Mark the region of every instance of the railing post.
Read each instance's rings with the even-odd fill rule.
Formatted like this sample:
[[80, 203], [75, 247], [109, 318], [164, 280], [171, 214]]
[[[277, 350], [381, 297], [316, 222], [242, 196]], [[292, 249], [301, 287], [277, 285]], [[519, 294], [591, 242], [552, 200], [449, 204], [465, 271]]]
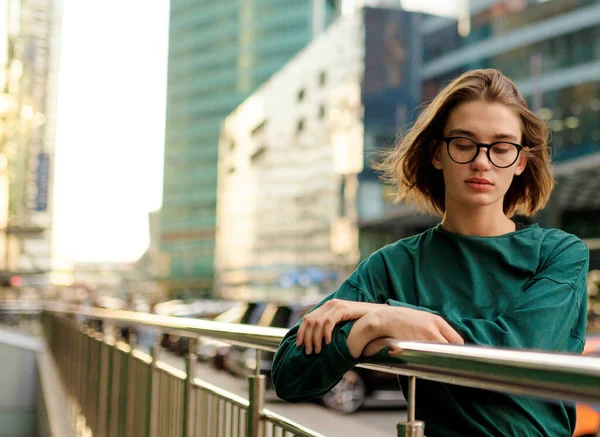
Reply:
[[194, 399], [192, 390], [193, 388], [193, 381], [196, 370], [196, 366], [197, 358], [195, 352], [195, 338], [189, 336], [188, 341], [189, 345], [185, 360], [186, 362], [186, 378], [185, 382], [183, 406], [184, 410], [183, 419], [184, 420], [183, 427], [183, 437], [193, 436], [193, 431], [194, 407], [193, 409]]
[[424, 422], [415, 420], [416, 398], [416, 377], [410, 375], [409, 379], [408, 394], [407, 400], [408, 404], [408, 418], [407, 422], [397, 422], [397, 437], [424, 437], [424, 432], [425, 426]]
[[159, 402], [158, 392], [159, 386], [155, 375], [156, 363], [158, 360], [158, 354], [160, 346], [160, 336], [154, 336], [150, 352], [152, 359], [150, 366], [150, 373], [148, 382], [149, 386], [149, 394], [150, 392], [149, 400], [147, 422], [147, 437], [151, 437], [155, 435], [154, 430], [157, 426], [158, 400]]
[[259, 437], [259, 429], [260, 421], [264, 404], [265, 382], [265, 376], [260, 374], [260, 363], [261, 355], [260, 350], [256, 349], [256, 367], [255, 374], [248, 377], [249, 385], [249, 404], [246, 425], [246, 437]]
[[129, 387], [128, 383], [130, 359], [131, 359], [131, 348], [126, 343], [122, 342], [123, 346], [120, 347], [116, 346], [116, 351], [119, 355], [119, 396], [117, 402], [118, 414], [117, 435], [120, 437], [128, 437], [126, 432], [127, 418], [127, 404], [128, 406], [127, 397], [133, 395], [127, 392]]

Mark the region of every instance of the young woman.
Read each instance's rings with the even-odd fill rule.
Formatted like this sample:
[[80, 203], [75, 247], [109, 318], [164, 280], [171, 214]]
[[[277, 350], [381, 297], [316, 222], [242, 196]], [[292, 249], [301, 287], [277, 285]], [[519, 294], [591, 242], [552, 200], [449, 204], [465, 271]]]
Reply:
[[[514, 84], [499, 72], [491, 69], [467, 72], [449, 84], [426, 109], [380, 168], [398, 185], [398, 200], [412, 200], [426, 210], [443, 216], [441, 224], [425, 232], [384, 247], [367, 258], [336, 291], [289, 331], [275, 356], [272, 375], [277, 394], [284, 400], [296, 402], [318, 397], [330, 390], [366, 353], [365, 348], [374, 339], [389, 337], [404, 340], [582, 353], [586, 322], [588, 251], [581, 239], [560, 230], [526, 226], [510, 219], [516, 213], [529, 217], [545, 205], [553, 187], [545, 125], [528, 107]], [[425, 421], [428, 437], [447, 436], [571, 436], [575, 423], [574, 407], [566, 403], [557, 403], [420, 380], [417, 385], [416, 418]]]

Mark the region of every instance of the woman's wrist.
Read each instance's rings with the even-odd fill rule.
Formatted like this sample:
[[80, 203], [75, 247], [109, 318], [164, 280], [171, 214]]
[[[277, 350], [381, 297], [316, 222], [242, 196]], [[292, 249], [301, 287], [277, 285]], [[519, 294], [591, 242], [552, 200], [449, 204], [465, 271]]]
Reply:
[[355, 359], [360, 357], [365, 347], [373, 340], [380, 337], [380, 328], [378, 318], [374, 313], [368, 313], [356, 321], [351, 329], [347, 339], [348, 348], [351, 354]]

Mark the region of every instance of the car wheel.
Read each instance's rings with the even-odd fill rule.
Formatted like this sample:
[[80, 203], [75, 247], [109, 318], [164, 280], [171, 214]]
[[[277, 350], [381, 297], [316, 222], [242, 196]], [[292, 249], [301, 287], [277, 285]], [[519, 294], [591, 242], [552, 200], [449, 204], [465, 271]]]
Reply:
[[361, 376], [353, 370], [346, 372], [341, 381], [322, 397], [322, 401], [326, 407], [341, 413], [346, 414], [354, 412], [360, 408], [365, 401], [366, 393], [365, 384]]

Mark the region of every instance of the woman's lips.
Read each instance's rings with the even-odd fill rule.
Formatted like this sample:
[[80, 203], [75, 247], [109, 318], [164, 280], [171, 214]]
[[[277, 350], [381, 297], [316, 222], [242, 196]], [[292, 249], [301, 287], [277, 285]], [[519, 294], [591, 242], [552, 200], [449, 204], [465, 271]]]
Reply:
[[469, 186], [469, 187], [475, 190], [479, 191], [483, 191], [491, 189], [493, 185], [490, 181], [483, 179], [469, 179], [464, 182]]

